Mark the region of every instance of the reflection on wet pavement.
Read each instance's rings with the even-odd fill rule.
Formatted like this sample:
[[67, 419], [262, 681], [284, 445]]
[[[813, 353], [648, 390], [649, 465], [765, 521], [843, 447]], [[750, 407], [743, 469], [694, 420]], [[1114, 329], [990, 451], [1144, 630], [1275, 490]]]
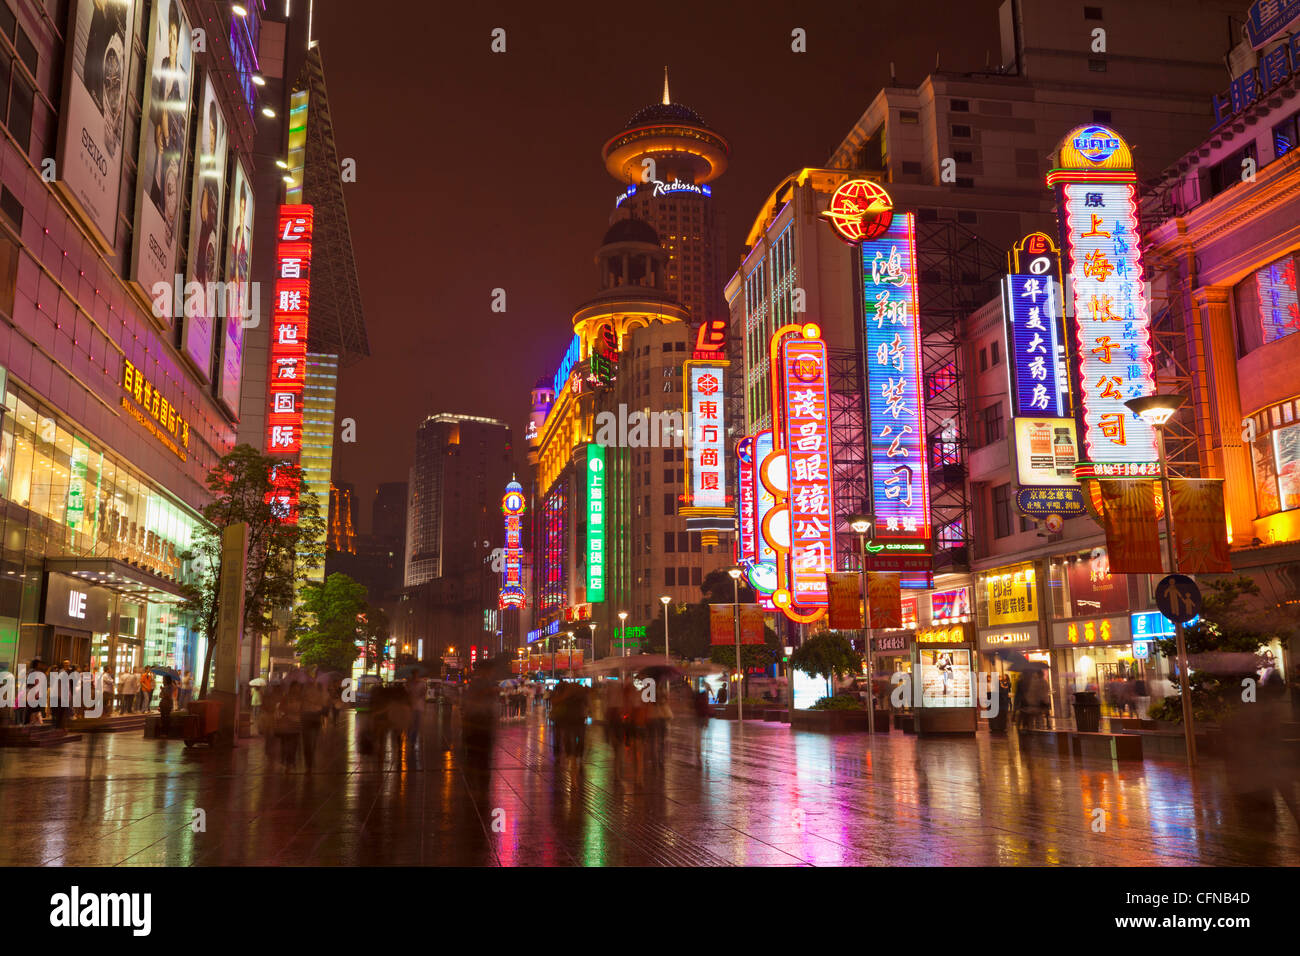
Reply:
[[260, 737], [224, 752], [142, 739], [135, 734], [91, 735], [56, 750], [0, 750], [0, 864], [5, 865], [773, 865], [1299, 865], [1300, 830], [1279, 794], [1270, 809], [1243, 806], [1221, 766], [1208, 760], [1193, 780], [1177, 759], [1130, 764], [1019, 751], [1014, 738], [920, 739], [895, 733], [870, 743], [865, 734], [820, 735], [773, 724], [710, 721], [704, 736], [704, 767], [693, 765], [686, 724], [673, 727], [666, 769], [647, 765], [643, 782], [615, 779], [612, 755], [598, 727], [589, 735], [587, 764], [579, 773], [555, 763], [548, 726], [537, 716], [501, 726], [488, 773], [474, 772], [453, 747], [445, 715], [430, 715], [421, 744], [362, 755], [348, 713], [337, 727], [323, 731], [314, 775], [274, 768]]

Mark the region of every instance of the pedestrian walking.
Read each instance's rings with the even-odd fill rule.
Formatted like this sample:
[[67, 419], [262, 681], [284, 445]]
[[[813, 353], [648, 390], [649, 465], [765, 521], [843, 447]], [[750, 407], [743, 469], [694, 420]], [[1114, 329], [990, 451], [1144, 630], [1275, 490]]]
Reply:
[[176, 685], [170, 675], [165, 675], [159, 697], [159, 710], [161, 718], [160, 725], [160, 737], [165, 738], [169, 736], [170, 728], [170, 717], [173, 711], [176, 691]]
[[408, 683], [408, 695], [411, 712], [411, 718], [408, 733], [408, 740], [413, 747], [420, 739], [427, 705], [428, 684], [424, 678], [417, 676]]
[[303, 694], [301, 724], [301, 736], [306, 773], [313, 773], [315, 752], [323, 718], [326, 699], [324, 692], [318, 684], [308, 684]]
[[254, 683], [250, 686], [251, 719], [254, 727], [261, 733], [261, 717], [264, 693], [263, 688], [264, 684]]
[[114, 676], [108, 665], [104, 665], [101, 676], [100, 697], [103, 703], [103, 716], [108, 717], [113, 716], [115, 697], [115, 685]]
[[292, 683], [281, 697], [275, 714], [275, 732], [280, 749], [281, 762], [284, 771], [288, 772], [296, 767], [298, 743], [302, 735], [303, 721], [303, 696], [301, 684]]
[[193, 699], [194, 687], [194, 680], [192, 672], [186, 671], [183, 676], [179, 691], [178, 700], [179, 709], [187, 709], [190, 703]]
[[155, 680], [153, 672], [146, 668], [141, 675], [140, 680], [140, 698], [141, 704], [140, 708], [142, 712], [147, 713], [152, 709], [152, 696], [155, 685]]
[[692, 738], [694, 754], [697, 767], [702, 767], [702, 737], [711, 715], [708, 693], [702, 689], [693, 694], [692, 705], [694, 724]]

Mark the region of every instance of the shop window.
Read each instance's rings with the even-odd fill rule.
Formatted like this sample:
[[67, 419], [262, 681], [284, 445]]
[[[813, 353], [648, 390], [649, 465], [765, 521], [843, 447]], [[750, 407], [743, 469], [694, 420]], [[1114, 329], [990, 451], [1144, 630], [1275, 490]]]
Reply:
[[992, 490], [992, 505], [994, 524], [994, 538], [1002, 538], [1011, 535], [1013, 525], [1011, 485], [1008, 483], [996, 486]]
[[1296, 270], [1296, 256], [1292, 254], [1275, 261], [1260, 269], [1237, 285], [1234, 291], [1240, 352], [1244, 355], [1263, 345], [1300, 331], [1300, 300], [1297, 295]]
[[[7, 46], [0, 46], [0, 112], [10, 133], [26, 152], [29, 147], [34, 105], [36, 94], [35, 88], [28, 79], [20, 63], [12, 54]], [[34, 75], [35, 53], [30, 41], [20, 27], [16, 29], [21, 40], [18, 45], [20, 54], [24, 53], [26, 48], [31, 48], [32, 71]]]
[[1292, 400], [1268, 408], [1253, 416], [1256, 430], [1256, 437], [1251, 449], [1256, 495], [1257, 514], [1262, 516], [1300, 508], [1300, 406], [1300, 401]]
[[1001, 440], [1004, 436], [1004, 422], [1002, 405], [1000, 401], [986, 407], [983, 412], [984, 420], [985, 444], [989, 444]]

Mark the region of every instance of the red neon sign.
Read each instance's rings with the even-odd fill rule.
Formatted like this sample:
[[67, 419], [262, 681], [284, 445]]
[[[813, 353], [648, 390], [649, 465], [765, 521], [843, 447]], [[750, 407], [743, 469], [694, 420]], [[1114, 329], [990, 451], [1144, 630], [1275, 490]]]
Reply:
[[[293, 459], [301, 452], [310, 288], [310, 269], [312, 248], [313, 210], [311, 206], [285, 204], [278, 210], [275, 293], [273, 302], [268, 394], [267, 453]], [[297, 488], [289, 486], [272, 475], [276, 490], [271, 496], [283, 521], [296, 521]]]

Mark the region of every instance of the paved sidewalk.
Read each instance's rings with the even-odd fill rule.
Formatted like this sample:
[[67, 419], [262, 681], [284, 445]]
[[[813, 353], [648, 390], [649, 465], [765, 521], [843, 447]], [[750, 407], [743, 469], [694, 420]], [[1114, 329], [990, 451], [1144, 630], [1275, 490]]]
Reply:
[[[1246, 810], [1235, 797], [1222, 767], [1210, 761], [1193, 779], [1177, 760], [1124, 764], [1019, 751], [1014, 738], [937, 739], [793, 732], [783, 725], [711, 721], [704, 736], [704, 768], [689, 760], [688, 725], [673, 727], [666, 772], [647, 765], [642, 783], [614, 780], [612, 755], [599, 728], [590, 733], [587, 766], [580, 776], [555, 766], [548, 727], [535, 715], [501, 725], [489, 775], [468, 773], [438, 719], [431, 715], [422, 745], [381, 756], [360, 754], [349, 713], [337, 728], [323, 732], [315, 774], [269, 768], [264, 742], [255, 738], [230, 753], [142, 739], [137, 734], [95, 735], [53, 750], [0, 752], [0, 865], [850, 865], [1300, 865], [1300, 830], [1279, 795], [1271, 808]], [[200, 808], [206, 818], [204, 833], [191, 827]]]

